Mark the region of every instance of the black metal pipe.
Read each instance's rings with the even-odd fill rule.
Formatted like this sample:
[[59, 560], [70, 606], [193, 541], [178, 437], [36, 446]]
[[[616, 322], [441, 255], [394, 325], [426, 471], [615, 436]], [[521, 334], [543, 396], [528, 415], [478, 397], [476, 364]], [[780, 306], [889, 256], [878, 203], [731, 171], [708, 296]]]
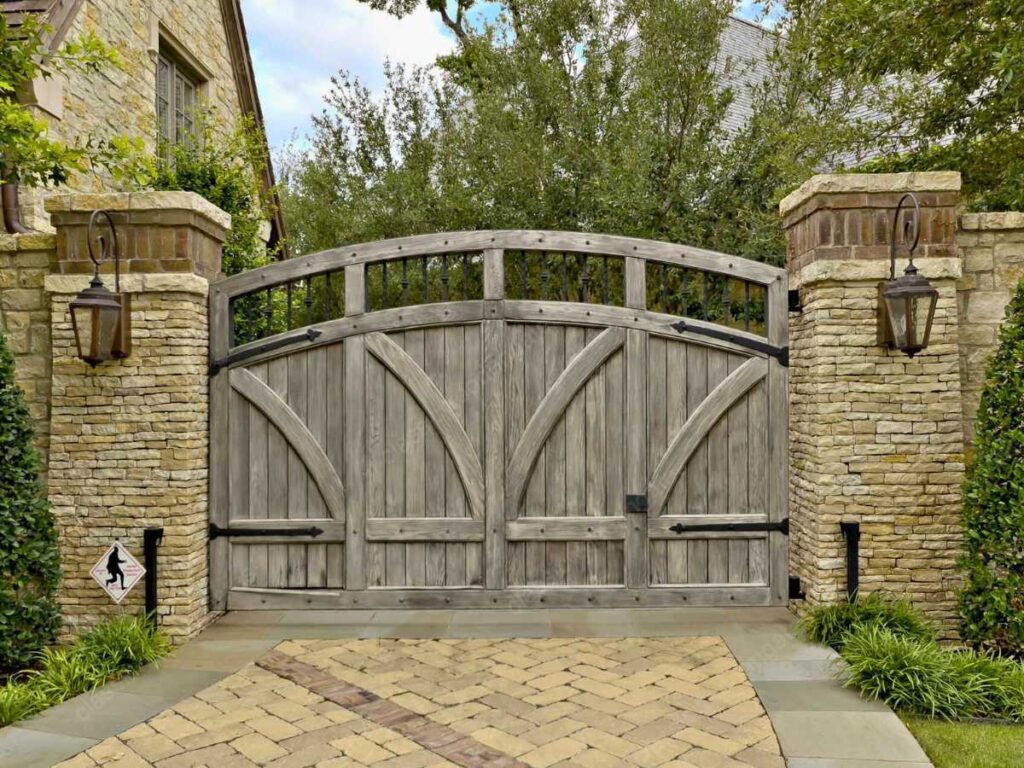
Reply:
[[855, 602], [859, 588], [859, 546], [861, 535], [860, 522], [841, 522], [840, 525], [843, 536], [846, 542], [847, 576], [847, 591], [849, 602]]
[[164, 528], [144, 528], [143, 550], [145, 574], [145, 611], [147, 618], [155, 630], [157, 623], [157, 583], [158, 579], [157, 566], [157, 549], [162, 540]]

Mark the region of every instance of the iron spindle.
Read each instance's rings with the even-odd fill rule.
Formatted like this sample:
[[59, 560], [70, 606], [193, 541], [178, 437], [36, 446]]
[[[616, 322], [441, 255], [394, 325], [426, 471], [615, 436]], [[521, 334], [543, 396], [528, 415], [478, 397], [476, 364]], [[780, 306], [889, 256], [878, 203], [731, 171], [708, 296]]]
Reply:
[[749, 331], [750, 327], [750, 282], [744, 282], [744, 330]]
[[401, 295], [401, 301], [403, 306], [408, 305], [408, 289], [409, 285], [408, 272], [408, 261], [407, 257], [403, 257], [401, 261], [402, 271], [401, 284], [402, 288]]
[[568, 301], [567, 261], [567, 255], [563, 252], [561, 255], [561, 301]]
[[442, 301], [447, 302], [449, 298], [448, 286], [449, 282], [449, 271], [448, 254], [443, 254], [442, 257], [441, 276], [442, 290]]
[[293, 283], [290, 281], [286, 283], [286, 298], [287, 304], [286, 319], [288, 330], [293, 329]]
[[527, 281], [528, 255], [526, 251], [520, 251], [520, 300], [527, 300]]
[[429, 303], [429, 280], [428, 265], [429, 257], [423, 257], [420, 259], [421, 265], [421, 274], [422, 278], [421, 295], [422, 303]]
[[462, 275], [463, 279], [462, 284], [462, 292], [464, 301], [468, 299], [469, 264], [469, 259], [468, 254], [463, 253], [461, 257], [462, 271]]
[[731, 284], [729, 279], [725, 277], [723, 285], [722, 307], [723, 317], [723, 323], [727, 325], [731, 325], [732, 319], [732, 310]]
[[703, 314], [703, 318], [706, 322], [709, 317], [708, 311], [709, 309], [709, 281], [710, 275], [706, 272], [704, 272], [702, 282], [702, 294]]
[[327, 272], [325, 275], [326, 297], [325, 302], [324, 321], [329, 320], [334, 318], [333, 307], [333, 293], [332, 288], [331, 273]]
[[305, 296], [306, 316], [306, 325], [312, 325], [312, 307], [313, 303], [312, 294], [312, 279], [307, 277], [306, 282]]
[[603, 258], [602, 275], [603, 287], [603, 295], [602, 293], [603, 303], [606, 305], [610, 303], [609, 290], [609, 276], [608, 257], [606, 254]]
[[381, 264], [382, 284], [382, 297], [383, 309], [388, 309], [389, 305], [387, 271], [387, 261], [383, 261]]
[[666, 313], [669, 311], [668, 306], [668, 295], [667, 272], [666, 264], [662, 263], [660, 265], [661, 293], [661, 310]]
[[541, 301], [547, 301], [547, 294], [549, 275], [548, 255], [546, 251], [541, 251], [541, 258], [542, 269], [541, 274]]
[[580, 254], [579, 258], [582, 260], [582, 273], [581, 277], [582, 299], [583, 302], [589, 302], [589, 284], [590, 280], [588, 258], [586, 254]]
[[272, 320], [273, 316], [272, 301], [272, 289], [268, 287], [266, 290], [266, 306], [264, 312], [265, 326], [264, 335], [268, 336], [272, 334]]
[[681, 283], [681, 287], [682, 305], [678, 313], [683, 316], [688, 316], [690, 300], [689, 289], [689, 270], [685, 269], [682, 270]]

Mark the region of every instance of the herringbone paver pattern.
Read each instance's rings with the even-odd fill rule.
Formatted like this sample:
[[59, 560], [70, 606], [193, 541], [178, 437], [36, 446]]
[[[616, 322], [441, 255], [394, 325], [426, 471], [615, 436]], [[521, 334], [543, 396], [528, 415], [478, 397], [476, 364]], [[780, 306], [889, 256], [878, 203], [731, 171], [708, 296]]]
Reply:
[[621, 766], [680, 768], [784, 768], [772, 727], [744, 673], [719, 637], [680, 638], [459, 640], [353, 640], [287, 641], [253, 665], [146, 722], [60, 765], [64, 768], [155, 766], [161, 768], [253, 766], [338, 768], [349, 766], [500, 768], [598, 768]]

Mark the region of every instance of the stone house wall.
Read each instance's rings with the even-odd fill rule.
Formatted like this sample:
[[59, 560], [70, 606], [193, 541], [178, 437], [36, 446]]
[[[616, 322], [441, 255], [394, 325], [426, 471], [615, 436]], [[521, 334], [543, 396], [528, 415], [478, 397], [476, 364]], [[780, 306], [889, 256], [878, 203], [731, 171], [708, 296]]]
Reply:
[[[72, 23], [66, 39], [71, 40], [89, 31], [118, 51], [124, 67], [105, 67], [101, 72], [72, 72], [38, 88], [47, 90], [35, 110], [49, 123], [51, 136], [73, 145], [87, 140], [104, 141], [120, 135], [140, 139], [150, 154], [156, 149], [156, 59], [162, 37], [198, 64], [207, 81], [201, 86], [202, 98], [230, 126], [240, 113], [240, 103], [219, 0], [85, 0]], [[22, 190], [23, 221], [32, 229], [47, 230], [50, 224], [41, 204], [45, 192]], [[108, 191], [120, 188], [103, 169], [72, 177], [68, 188], [77, 191]]]
[[1002, 212], [998, 213], [966, 213], [961, 216], [957, 239], [963, 261], [963, 275], [958, 285], [960, 332], [960, 365], [965, 437], [968, 444], [973, 441], [976, 414], [984, 382], [987, 359], [997, 345], [998, 329], [1004, 317], [1005, 309], [1018, 284], [1024, 277], [1024, 212]]

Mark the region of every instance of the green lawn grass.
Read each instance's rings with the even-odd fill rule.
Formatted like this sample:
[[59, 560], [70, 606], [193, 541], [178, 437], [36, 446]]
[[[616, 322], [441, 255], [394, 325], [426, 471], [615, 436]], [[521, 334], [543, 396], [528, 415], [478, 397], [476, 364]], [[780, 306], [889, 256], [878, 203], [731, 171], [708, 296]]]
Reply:
[[905, 717], [905, 722], [937, 768], [1018, 768], [1024, 764], [1024, 725], [1003, 725], [949, 722], [920, 717]]

